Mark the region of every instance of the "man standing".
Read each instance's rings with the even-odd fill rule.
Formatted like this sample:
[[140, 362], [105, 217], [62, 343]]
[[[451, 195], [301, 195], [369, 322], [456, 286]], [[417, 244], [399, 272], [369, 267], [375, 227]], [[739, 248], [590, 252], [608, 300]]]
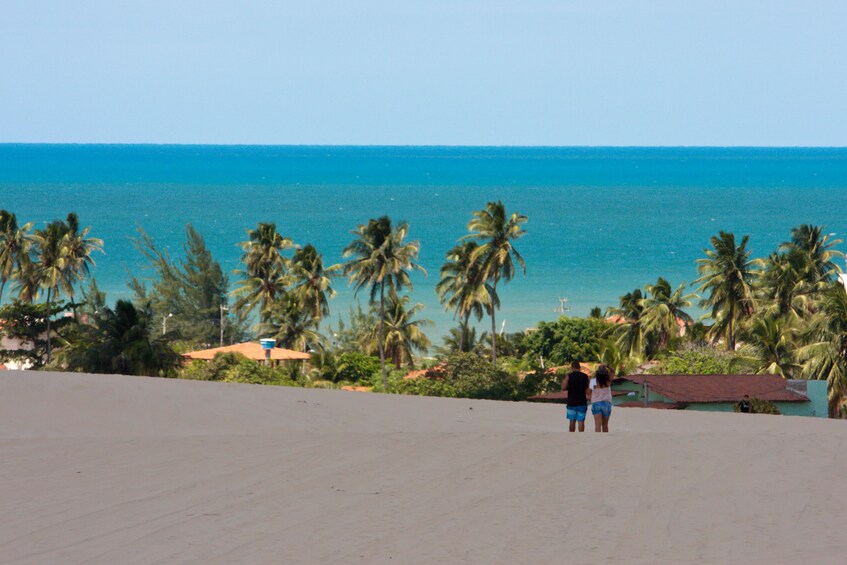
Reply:
[[587, 411], [589, 384], [589, 377], [580, 370], [580, 363], [574, 360], [571, 364], [571, 373], [566, 376], [562, 383], [562, 390], [567, 392], [567, 418], [569, 421], [569, 431], [574, 433], [578, 421], [580, 432], [584, 432], [585, 426], [585, 419]]

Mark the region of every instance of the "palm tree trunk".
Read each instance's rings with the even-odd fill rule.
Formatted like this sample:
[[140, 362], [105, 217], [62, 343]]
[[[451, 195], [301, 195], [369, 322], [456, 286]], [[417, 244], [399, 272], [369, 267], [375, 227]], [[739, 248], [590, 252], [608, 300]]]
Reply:
[[379, 338], [378, 347], [381, 366], [382, 382], [384, 388], [387, 388], [387, 371], [385, 362], [384, 339], [384, 283], [380, 282], [380, 309], [379, 334]]
[[72, 287], [69, 293], [72, 309], [74, 321], [75, 320], [77, 319], [77, 304], [76, 306], [73, 289]]
[[735, 347], [734, 328], [734, 317], [735, 311], [733, 306], [730, 306], [730, 315], [728, 324], [727, 339], [727, 347], [728, 351], [734, 351]]
[[[491, 337], [492, 349], [492, 365], [496, 368], [496, 362], [497, 358], [496, 353], [496, 333], [495, 306], [492, 299], [491, 309], [492, 329]], [[496, 296], [496, 285], [497, 281], [495, 279], [492, 289], [492, 296]]]
[[467, 312], [464, 316], [464, 322], [462, 326], [462, 333], [461, 337], [460, 348], [459, 348], [461, 352], [469, 352], [470, 348], [466, 350], [468, 333], [468, 327], [470, 312]]
[[829, 399], [828, 406], [828, 414], [829, 418], [839, 418], [839, 414], [841, 405], [843, 400], [843, 396], [837, 393], [833, 393]]
[[6, 279], [3, 279], [1, 283], [0, 281], [0, 304], [2, 304], [2, 299], [4, 288], [6, 284]]
[[47, 364], [49, 365], [51, 358], [51, 318], [52, 314], [51, 301], [51, 288], [48, 288], [47, 293], [47, 352], [46, 350], [47, 358]]

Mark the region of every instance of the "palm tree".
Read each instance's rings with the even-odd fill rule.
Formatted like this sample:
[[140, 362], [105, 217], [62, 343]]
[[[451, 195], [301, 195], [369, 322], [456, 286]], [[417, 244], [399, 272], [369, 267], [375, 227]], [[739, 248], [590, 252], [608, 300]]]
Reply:
[[31, 304], [38, 298], [40, 287], [40, 279], [36, 264], [27, 259], [20, 270], [16, 275], [16, 283], [14, 288], [17, 293], [17, 298], [21, 301]]
[[153, 315], [149, 304], [138, 309], [129, 301], [118, 300], [114, 308], [103, 307], [93, 318], [92, 325], [85, 324], [78, 326], [80, 335], [62, 348], [61, 357], [71, 371], [77, 371], [133, 375], [166, 376], [181, 364], [181, 357], [170, 346], [168, 342], [173, 336], [159, 334], [153, 326]]
[[803, 364], [802, 373], [805, 378], [826, 380], [828, 384], [829, 408], [830, 417], [837, 417], [847, 386], [847, 294], [843, 285], [837, 282], [831, 284], [823, 291], [819, 304], [819, 312], [812, 317], [804, 337], [808, 344], [799, 348], [797, 352], [798, 357]]
[[312, 347], [322, 348], [323, 337], [318, 333], [319, 318], [315, 317], [312, 310], [303, 306], [301, 302], [294, 296], [290, 294], [270, 305], [267, 315], [267, 321], [262, 325], [264, 329], [263, 334], [272, 336], [283, 347], [300, 351], [307, 351]]
[[652, 352], [652, 341], [645, 328], [645, 314], [644, 299], [641, 289], [637, 288], [619, 298], [619, 307], [609, 308], [609, 314], [616, 319], [616, 325], [613, 332], [616, 336], [615, 344], [627, 357], [639, 358], [643, 355], [651, 356]]
[[791, 319], [795, 323], [807, 318], [812, 312], [814, 300], [815, 285], [809, 283], [805, 275], [807, 267], [807, 259], [805, 254], [797, 249], [791, 249], [781, 253], [773, 253], [761, 263], [763, 267], [756, 286], [756, 296], [760, 303], [760, 309], [763, 315], [774, 317], [783, 317]]
[[432, 326], [432, 321], [425, 319], [413, 319], [425, 306], [418, 302], [410, 307], [411, 298], [407, 295], [400, 297], [391, 291], [387, 298], [384, 340], [384, 349], [387, 357], [392, 360], [396, 369], [400, 369], [403, 362], [407, 362], [410, 369], [414, 369], [413, 351], [426, 352], [431, 344], [429, 339], [420, 328]]
[[329, 315], [328, 298], [334, 297], [336, 293], [331, 287], [332, 279], [337, 276], [341, 267], [337, 264], [330, 267], [324, 267], [322, 257], [312, 245], [308, 244], [294, 253], [290, 266], [290, 274], [293, 280], [293, 287], [291, 291], [305, 307], [311, 311], [313, 317], [319, 321], [324, 317]]
[[711, 316], [715, 321], [712, 330], [713, 337], [724, 335], [728, 350], [734, 350], [736, 342], [736, 327], [738, 322], [750, 316], [754, 308], [753, 283], [758, 273], [752, 269], [757, 264], [750, 260], [750, 251], [746, 248], [749, 236], [744, 235], [740, 244], [736, 246], [734, 234], [720, 231], [718, 236], [713, 236], [710, 240], [714, 249], [705, 249], [706, 258], [697, 260], [700, 277], [694, 283], [700, 284], [699, 291], [704, 292], [708, 291], [709, 296], [700, 301], [703, 307], [711, 309]]
[[795, 353], [796, 347], [794, 341], [796, 330], [785, 319], [762, 316], [754, 319], [750, 327], [745, 333], [744, 339], [745, 345], [741, 348], [740, 355], [737, 360], [743, 363], [752, 365], [757, 373], [777, 374], [786, 378], [793, 378], [800, 370]]
[[824, 226], [816, 226], [804, 224], [791, 229], [791, 240], [782, 244], [779, 248], [784, 251], [796, 250], [802, 253], [806, 261], [806, 277], [809, 282], [814, 284], [831, 282], [837, 273], [842, 271], [833, 260], [844, 257], [844, 254], [834, 249], [836, 245], [843, 242], [838, 239], [830, 239], [833, 234], [823, 234]]
[[442, 355], [448, 355], [458, 352], [473, 352], [477, 347], [479, 342], [476, 337], [476, 330], [473, 326], [469, 327], [464, 322], [460, 322], [459, 326], [450, 329], [447, 335], [443, 337], [443, 346], [434, 348], [436, 352]]
[[[74, 284], [77, 280], [81, 281], [86, 279], [89, 275], [91, 266], [96, 266], [92, 256], [94, 251], [103, 251], [103, 241], [96, 238], [88, 238], [87, 236], [91, 228], [87, 227], [80, 232], [78, 216], [72, 212], [67, 217], [67, 229], [62, 242], [62, 252], [67, 263], [67, 267], [63, 275], [65, 279], [63, 286], [68, 289], [70, 300], [74, 304]], [[77, 306], [73, 304], [74, 314]]]
[[691, 299], [696, 298], [695, 294], [684, 295], [685, 283], [681, 284], [676, 290], [672, 292], [670, 283], [660, 276], [655, 285], [647, 285], [645, 288], [649, 296], [643, 299], [644, 317], [644, 329], [648, 332], [659, 334], [657, 346], [660, 350], [666, 347], [671, 339], [675, 338], [680, 332], [680, 321], [687, 326], [694, 321], [683, 309], [691, 306]]
[[[499, 307], [499, 298], [494, 292], [491, 284], [482, 278], [481, 261], [473, 259], [480, 245], [475, 241], [466, 240], [448, 251], [446, 256], [447, 260], [441, 268], [441, 278], [436, 287], [440, 302], [448, 309], [453, 310], [460, 320], [460, 328], [466, 333], [469, 328], [469, 319], [472, 314], [477, 320], [481, 320], [484, 312], [490, 313], [492, 306]], [[466, 334], [460, 338], [461, 342], [466, 342]]]
[[259, 306], [260, 321], [266, 321], [269, 305], [275, 300], [286, 293], [289, 280], [286, 274], [287, 260], [281, 255], [282, 251], [293, 247], [292, 241], [278, 233], [274, 223], [259, 223], [255, 230], [248, 230], [248, 240], [241, 243], [243, 252], [241, 260], [245, 267], [243, 271], [236, 271], [243, 279], [232, 293], [238, 298], [234, 305], [236, 312], [245, 315]]
[[629, 373], [634, 367], [637, 361], [637, 357], [631, 357], [619, 348], [613, 339], [605, 339], [600, 342], [600, 349], [595, 361], [599, 363], [608, 366], [612, 372], [612, 375], [623, 375]]
[[34, 274], [40, 287], [47, 290], [46, 302], [48, 306], [47, 329], [47, 364], [51, 362], [51, 335], [52, 301], [58, 298], [61, 291], [69, 292], [71, 284], [68, 274], [71, 270], [71, 264], [68, 259], [64, 245], [65, 237], [69, 230], [68, 226], [60, 220], [55, 220], [42, 229], [35, 231], [32, 237], [35, 244], [37, 260]]
[[379, 302], [379, 335], [378, 343], [383, 385], [387, 387], [387, 371], [385, 363], [384, 335], [385, 317], [385, 290], [396, 292], [406, 287], [412, 288], [410, 277], [410, 270], [417, 269], [425, 273], [424, 269], [415, 262], [419, 252], [419, 245], [418, 241], [404, 242], [410, 226], [404, 221], [392, 227], [390, 218], [384, 216], [377, 219], [372, 219], [352, 232], [357, 236], [343, 251], [344, 257], [353, 257], [343, 267], [350, 283], [355, 286], [356, 292], [368, 286], [370, 290], [370, 303]]
[[[465, 237], [475, 239], [482, 243], [470, 257], [473, 262], [480, 262], [481, 279], [490, 283], [492, 296], [497, 296], [497, 284], [501, 279], [507, 282], [513, 278], [516, 270], [515, 263], [519, 266], [524, 274], [526, 272], [524, 260], [512, 243], [526, 233], [522, 226], [527, 220], [526, 216], [516, 213], [507, 216], [504, 206], [501, 201], [495, 202], [488, 202], [485, 208], [473, 213], [473, 218], [467, 226], [471, 234]], [[496, 335], [496, 308], [492, 303], [490, 310], [492, 322], [492, 335]], [[492, 338], [492, 363], [496, 365], [496, 340]]]
[[0, 304], [2, 300], [3, 292], [8, 281], [16, 277], [28, 266], [30, 249], [32, 241], [28, 233], [31, 229], [33, 224], [31, 222], [19, 227], [17, 221], [16, 214], [0, 209]]

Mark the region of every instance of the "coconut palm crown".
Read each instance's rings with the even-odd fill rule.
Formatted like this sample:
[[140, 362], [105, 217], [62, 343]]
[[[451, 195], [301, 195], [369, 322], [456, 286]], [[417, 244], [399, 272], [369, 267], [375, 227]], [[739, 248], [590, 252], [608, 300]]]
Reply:
[[331, 286], [333, 277], [337, 277], [342, 266], [336, 265], [325, 267], [322, 258], [313, 245], [309, 244], [300, 249], [296, 250], [291, 260], [289, 272], [293, 282], [292, 292], [303, 305], [311, 311], [311, 315], [318, 320], [329, 315], [329, 308], [328, 299], [334, 297], [336, 293]]
[[[491, 294], [496, 296], [498, 282], [502, 279], [505, 283], [513, 279], [518, 266], [524, 275], [526, 271], [524, 260], [512, 243], [527, 233], [522, 227], [527, 221], [527, 217], [516, 212], [508, 216], [502, 201], [488, 202], [484, 209], [475, 212], [467, 227], [471, 233], [464, 238], [478, 241], [481, 245], [472, 253], [471, 260], [480, 264], [481, 278], [491, 284]], [[490, 310], [492, 322], [492, 335], [496, 334], [496, 308], [493, 304]], [[492, 340], [492, 363], [496, 365], [496, 340]]]
[[370, 304], [379, 303], [379, 315], [378, 342], [383, 386], [387, 386], [387, 371], [385, 363], [385, 307], [386, 291], [396, 293], [406, 287], [412, 288], [410, 274], [411, 270], [419, 270], [425, 274], [425, 270], [416, 262], [420, 247], [417, 241], [405, 242], [409, 227], [405, 221], [392, 226], [390, 217], [384, 216], [377, 219], [370, 219], [367, 224], [359, 225], [352, 233], [357, 237], [343, 250], [343, 256], [351, 259], [343, 265], [344, 272], [348, 277], [349, 283], [354, 286], [356, 295], [362, 288], [369, 288]]
[[279, 234], [274, 223], [258, 223], [256, 230], [248, 230], [248, 240], [240, 244], [243, 250], [241, 261], [244, 265], [244, 269], [235, 272], [242, 277], [233, 294], [237, 299], [234, 305], [236, 312], [246, 314], [259, 307], [260, 322], [266, 322], [270, 305], [278, 298], [286, 294], [289, 281], [287, 274], [288, 260], [280, 253], [295, 246], [290, 239]]
[[[484, 313], [490, 313], [491, 307], [499, 307], [499, 298], [495, 293], [491, 284], [482, 277], [481, 262], [472, 260], [479, 246], [476, 241], [464, 240], [448, 251], [446, 256], [447, 260], [441, 268], [441, 279], [436, 285], [436, 290], [440, 301], [446, 309], [454, 311], [454, 315], [459, 317], [461, 330], [467, 333], [469, 326], [469, 319], [472, 314], [477, 320], [481, 320]], [[465, 342], [466, 336], [462, 335], [460, 342]]]
[[754, 268], [758, 263], [750, 260], [750, 252], [747, 248], [749, 237], [745, 235], [737, 246], [734, 234], [721, 231], [710, 239], [713, 249], [705, 249], [706, 258], [697, 260], [700, 277], [693, 282], [700, 285], [699, 290], [709, 295], [700, 301], [702, 306], [711, 310], [711, 316], [715, 321], [712, 330], [712, 338], [724, 336], [727, 349], [731, 351], [735, 349], [737, 325], [740, 321], [749, 317], [754, 309], [753, 284], [758, 274]]
[[32, 244], [32, 240], [29, 234], [33, 224], [29, 223], [19, 227], [17, 221], [16, 214], [0, 209], [0, 303], [2, 303], [3, 292], [6, 285], [10, 280], [19, 276], [21, 272], [29, 265], [29, 251]]

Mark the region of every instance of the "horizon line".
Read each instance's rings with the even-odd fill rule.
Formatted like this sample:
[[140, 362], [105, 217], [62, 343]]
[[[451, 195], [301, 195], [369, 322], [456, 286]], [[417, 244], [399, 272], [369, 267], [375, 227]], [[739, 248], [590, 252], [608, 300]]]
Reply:
[[340, 147], [355, 148], [471, 148], [566, 149], [588, 148], [605, 149], [847, 149], [847, 145], [600, 145], [546, 145], [458, 144], [308, 144], [286, 143], [222, 143], [124, 142], [28, 142], [0, 141], [0, 146], [40, 146], [44, 145], [67, 146], [140, 146], [165, 147], [292, 147], [336, 148]]

